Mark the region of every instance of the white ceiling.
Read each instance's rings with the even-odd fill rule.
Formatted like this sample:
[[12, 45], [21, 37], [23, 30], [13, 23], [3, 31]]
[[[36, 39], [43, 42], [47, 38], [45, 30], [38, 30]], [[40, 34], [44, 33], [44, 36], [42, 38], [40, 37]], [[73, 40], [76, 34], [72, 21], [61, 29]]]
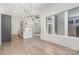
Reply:
[[25, 8], [28, 9], [29, 9], [31, 5], [31, 9], [34, 10], [39, 10], [48, 4], [46, 3], [0, 3], [0, 9], [4, 9], [2, 10], [6, 9], [8, 11], [20, 13], [23, 12]]
[[31, 4], [31, 8], [35, 10], [39, 10], [40, 9], [46, 5], [48, 4], [45, 3], [16, 3], [18, 4], [13, 4], [11, 5], [16, 5], [18, 7], [25, 8], [29, 8]]

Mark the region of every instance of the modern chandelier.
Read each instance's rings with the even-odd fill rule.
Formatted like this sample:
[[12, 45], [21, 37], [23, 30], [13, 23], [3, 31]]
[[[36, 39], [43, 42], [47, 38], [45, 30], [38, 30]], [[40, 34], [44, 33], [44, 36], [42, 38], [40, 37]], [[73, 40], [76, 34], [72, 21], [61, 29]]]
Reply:
[[32, 4], [30, 2], [28, 7], [30, 7], [26, 9], [25, 7], [24, 11], [25, 17], [31, 17], [33, 20], [39, 18], [39, 17], [38, 13], [34, 10], [32, 8]]

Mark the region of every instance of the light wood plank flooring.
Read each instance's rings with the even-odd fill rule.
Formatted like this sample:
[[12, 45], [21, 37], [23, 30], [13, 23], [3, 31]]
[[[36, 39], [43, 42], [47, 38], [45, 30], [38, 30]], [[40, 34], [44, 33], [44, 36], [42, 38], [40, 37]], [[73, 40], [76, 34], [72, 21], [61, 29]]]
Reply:
[[16, 35], [17, 36], [12, 36], [12, 41], [10, 42], [3, 43], [3, 44], [0, 48], [0, 55], [75, 55], [79, 54], [79, 51], [75, 51], [71, 49], [65, 47], [52, 43], [47, 42], [42, 40], [38, 37], [34, 37], [33, 39], [24, 39], [24, 40]]

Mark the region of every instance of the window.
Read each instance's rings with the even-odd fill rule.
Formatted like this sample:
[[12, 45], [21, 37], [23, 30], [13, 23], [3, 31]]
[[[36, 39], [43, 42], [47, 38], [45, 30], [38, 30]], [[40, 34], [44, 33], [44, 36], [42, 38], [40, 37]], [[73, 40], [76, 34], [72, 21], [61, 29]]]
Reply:
[[65, 30], [64, 27], [64, 23], [65, 25], [64, 20], [64, 13], [60, 13], [60, 14], [55, 15], [55, 33], [58, 35], [64, 35], [65, 32], [63, 31]]
[[[68, 16], [68, 22], [69, 24], [68, 24], [68, 36], [72, 36], [72, 37], [79, 37], [79, 8], [72, 9], [68, 11], [68, 14], [69, 16]], [[72, 22], [71, 20], [73, 20]], [[71, 21], [71, 22], [70, 21]], [[74, 22], [74, 23], [73, 22]]]
[[77, 19], [76, 18], [75, 23], [79, 23], [79, 19]]
[[53, 33], [52, 30], [53, 32], [53, 28], [52, 24], [48, 24], [48, 34], [53, 34]]
[[68, 20], [68, 24], [74, 24], [74, 20], [70, 20], [69, 22]]
[[52, 17], [46, 17], [46, 32], [49, 34], [53, 34], [53, 21]]

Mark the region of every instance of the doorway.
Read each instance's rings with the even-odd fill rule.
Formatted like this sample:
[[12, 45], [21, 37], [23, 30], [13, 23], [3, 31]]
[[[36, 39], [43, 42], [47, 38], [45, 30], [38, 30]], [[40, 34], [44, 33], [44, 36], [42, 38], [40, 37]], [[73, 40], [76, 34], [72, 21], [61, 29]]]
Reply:
[[2, 14], [1, 15], [1, 32], [2, 38], [1, 36], [2, 42], [3, 43], [4, 42], [11, 41], [11, 16], [10, 15]]

